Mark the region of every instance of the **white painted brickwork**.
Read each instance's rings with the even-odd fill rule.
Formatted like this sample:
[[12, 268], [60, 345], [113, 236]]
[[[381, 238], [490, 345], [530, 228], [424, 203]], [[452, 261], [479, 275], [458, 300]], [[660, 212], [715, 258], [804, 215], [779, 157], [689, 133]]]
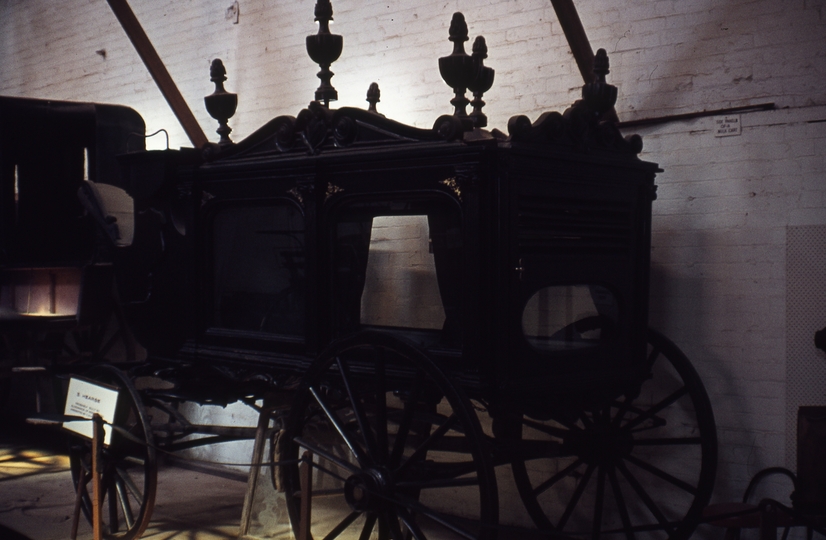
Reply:
[[[660, 163], [659, 199], [655, 204], [651, 321], [687, 352], [707, 385], [717, 416], [721, 445], [717, 500], [738, 499], [751, 475], [769, 464], [793, 466], [787, 455], [786, 229], [826, 224], [826, 5], [821, 0], [627, 0], [612, 2], [581, 0], [575, 2], [593, 47], [607, 49], [611, 62], [609, 81], [619, 87], [618, 114], [623, 120], [771, 102], [781, 110], [743, 114], [741, 136], [717, 138], [712, 117], [639, 129], [646, 143], [642, 158]], [[367, 85], [376, 80], [383, 91], [379, 110], [397, 120], [425, 127], [450, 110], [451, 90], [440, 80], [436, 59], [451, 52], [447, 29], [453, 11], [464, 11], [472, 36], [485, 35], [497, 81], [486, 97], [490, 126], [505, 130], [509, 116], [526, 113], [532, 120], [545, 110], [562, 110], [578, 97], [581, 79], [549, 1], [545, 0], [412, 0], [406, 1], [336, 0], [334, 32], [344, 36], [344, 52], [332, 68], [342, 105], [363, 107]], [[303, 37], [316, 31], [312, 21], [313, 0], [240, 0], [240, 24], [225, 20], [224, 11], [231, 2], [132, 0], [132, 7], [210, 139], [217, 125], [204, 111], [202, 97], [212, 91], [207, 69], [212, 58], [222, 57], [228, 71], [227, 90], [240, 94], [238, 112], [230, 122], [235, 140], [245, 137], [273, 116], [295, 114], [313, 98], [318, 68], [306, 56]], [[111, 12], [102, 0], [1, 0], [0, 9], [0, 94], [121, 103], [141, 112], [150, 132], [162, 127], [170, 131], [173, 147], [189, 144]]]
[[[742, 136], [715, 138], [713, 117], [651, 129], [643, 133], [646, 145], [643, 158], [657, 159], [667, 169], [658, 177], [659, 197], [655, 205], [653, 245], [651, 324], [673, 338], [686, 352], [700, 372], [714, 403], [721, 446], [717, 496], [737, 496], [754, 473], [771, 464], [795, 465], [783, 445], [786, 426], [786, 228], [826, 223], [824, 145], [826, 141], [826, 123], [810, 121], [826, 119], [826, 108], [769, 111], [742, 115]], [[812, 348], [813, 333], [803, 345]], [[815, 324], [826, 325], [826, 308], [822, 320]], [[826, 267], [819, 272], [826, 279]]]

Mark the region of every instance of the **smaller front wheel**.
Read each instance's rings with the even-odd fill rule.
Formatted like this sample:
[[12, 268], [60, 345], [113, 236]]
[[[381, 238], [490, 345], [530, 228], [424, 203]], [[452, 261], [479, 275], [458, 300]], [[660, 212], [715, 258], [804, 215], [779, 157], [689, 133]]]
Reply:
[[[103, 448], [101, 455], [101, 513], [103, 524], [104, 538], [111, 540], [133, 540], [139, 538], [148, 526], [153, 508], [157, 483], [157, 466], [153, 438], [148, 418], [136, 389], [127, 375], [122, 371], [112, 366], [100, 365], [83, 374], [94, 381], [115, 386], [119, 391], [114, 424], [126, 432], [128, 436], [117, 430], [113, 432], [110, 445]], [[91, 440], [73, 436], [70, 443], [70, 463], [75, 489], [80, 485], [82, 510], [91, 524], [92, 513]]]
[[[367, 332], [336, 343], [319, 356], [301, 382], [283, 438], [282, 460], [298, 459], [305, 448], [314, 454], [311, 534], [316, 540], [339, 538], [395, 540], [436, 538], [441, 539], [493, 539], [498, 519], [498, 506], [495, 477], [489, 458], [490, 450], [468, 399], [423, 352], [406, 342], [383, 333]], [[284, 469], [284, 481], [290, 518], [298, 534], [302, 486], [297, 464]]]

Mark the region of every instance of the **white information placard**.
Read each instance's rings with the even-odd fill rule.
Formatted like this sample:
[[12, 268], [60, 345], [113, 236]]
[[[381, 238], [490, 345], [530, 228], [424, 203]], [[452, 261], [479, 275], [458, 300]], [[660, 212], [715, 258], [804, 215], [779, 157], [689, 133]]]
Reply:
[[[69, 383], [66, 402], [64, 410], [64, 415], [78, 416], [91, 419], [95, 413], [99, 414], [105, 422], [113, 423], [118, 397], [118, 390], [110, 387], [101, 385], [90, 381], [76, 378], [71, 378]], [[91, 439], [93, 435], [93, 423], [89, 421], [68, 421], [63, 423], [63, 427], [68, 430]], [[110, 445], [112, 434], [111, 426], [104, 424], [104, 445]]]
[[714, 135], [717, 137], [737, 136], [741, 135], [741, 130], [740, 115], [731, 115], [727, 116], [718, 116], [714, 117], [715, 127]]

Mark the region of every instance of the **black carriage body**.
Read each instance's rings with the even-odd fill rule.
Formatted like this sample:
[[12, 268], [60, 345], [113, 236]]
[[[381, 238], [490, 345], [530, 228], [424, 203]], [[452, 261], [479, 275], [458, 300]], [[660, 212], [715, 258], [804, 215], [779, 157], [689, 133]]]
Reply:
[[88, 216], [78, 196], [78, 190], [91, 182], [120, 187], [119, 167], [116, 156], [130, 150], [143, 150], [144, 122], [138, 113], [126, 106], [0, 96], [0, 283], [0, 316], [4, 332], [16, 338], [25, 331], [53, 329], [62, 332], [68, 328], [102, 324], [111, 309], [112, 269], [110, 260], [100, 257], [98, 237], [93, 220]]
[[133, 151], [143, 149], [144, 121], [135, 111], [124, 106], [21, 98], [0, 96], [0, 143], [2, 147], [0, 159], [0, 240], [5, 264], [51, 266], [63, 264], [74, 265], [88, 262], [92, 257], [95, 246], [95, 232], [91, 223], [82, 219], [83, 209], [76, 196], [84, 179], [118, 185], [120, 177], [116, 155], [126, 152], [131, 133], [140, 136], [131, 140]]
[[[627, 384], [639, 384], [645, 367], [651, 203], [656, 165], [639, 161], [633, 153], [520, 137], [466, 137], [464, 141], [443, 141], [431, 130], [416, 130], [357, 109], [319, 112], [320, 137], [314, 146], [308, 137], [309, 127], [291, 132], [295, 120], [282, 116], [209, 162], [169, 166], [159, 191], [177, 195], [144, 203], [170, 213], [162, 232], [166, 263], [177, 287], [157, 288], [142, 323], [160, 346], [148, 345], [150, 354], [205, 365], [231, 363], [255, 371], [300, 375], [318, 353], [335, 340], [367, 328], [379, 329], [413, 341], [474, 395], [515, 410], [533, 410], [540, 416], [572, 400], [595, 399], [627, 390]], [[390, 326], [365, 319], [364, 294], [373, 222], [378, 217], [425, 216], [444, 319], [426, 325]], [[347, 141], [338, 136], [345, 123], [357, 133]], [[153, 223], [160, 213], [136, 212]], [[169, 320], [172, 306], [174, 324], [157, 325], [158, 319]], [[187, 157], [170, 153], [169, 161]], [[184, 210], [175, 198], [188, 200]]]

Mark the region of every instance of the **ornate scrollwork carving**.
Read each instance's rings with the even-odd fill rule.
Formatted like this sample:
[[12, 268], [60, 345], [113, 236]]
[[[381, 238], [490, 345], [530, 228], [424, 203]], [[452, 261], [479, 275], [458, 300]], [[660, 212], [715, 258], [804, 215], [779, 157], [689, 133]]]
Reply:
[[623, 137], [610, 117], [617, 95], [617, 88], [605, 82], [605, 77], [609, 71], [608, 57], [604, 49], [600, 49], [595, 56], [594, 65], [594, 81], [583, 85], [582, 97], [561, 115], [555, 112], [544, 113], [532, 124], [526, 116], [516, 116], [509, 119], [508, 128], [511, 141], [557, 144], [571, 146], [585, 150], [595, 148], [599, 148], [636, 156], [642, 150], [642, 139], [637, 135]]
[[344, 189], [338, 186], [328, 182], [327, 189], [325, 195], [325, 203], [331, 197], [336, 194], [340, 193], [344, 191]]
[[293, 196], [299, 203], [303, 208], [304, 204], [304, 199], [300, 189], [298, 187], [294, 187], [287, 191], [287, 193]]
[[456, 116], [450, 115], [443, 115], [438, 118], [434, 124], [433, 130], [437, 135], [440, 138], [447, 141], [461, 139], [465, 130], [465, 127], [461, 119]]
[[285, 152], [293, 148], [295, 143], [295, 127], [296, 119], [289, 116], [283, 116], [276, 119], [277, 124], [275, 129], [274, 142], [277, 149], [283, 152]]
[[454, 193], [454, 194], [461, 202], [462, 198], [461, 188], [459, 183], [455, 177], [451, 177], [438, 182], [445, 186]]
[[356, 140], [358, 133], [358, 125], [355, 120], [347, 116], [341, 116], [337, 121], [333, 130], [333, 134], [336, 145], [340, 147], [345, 147], [351, 144]]

